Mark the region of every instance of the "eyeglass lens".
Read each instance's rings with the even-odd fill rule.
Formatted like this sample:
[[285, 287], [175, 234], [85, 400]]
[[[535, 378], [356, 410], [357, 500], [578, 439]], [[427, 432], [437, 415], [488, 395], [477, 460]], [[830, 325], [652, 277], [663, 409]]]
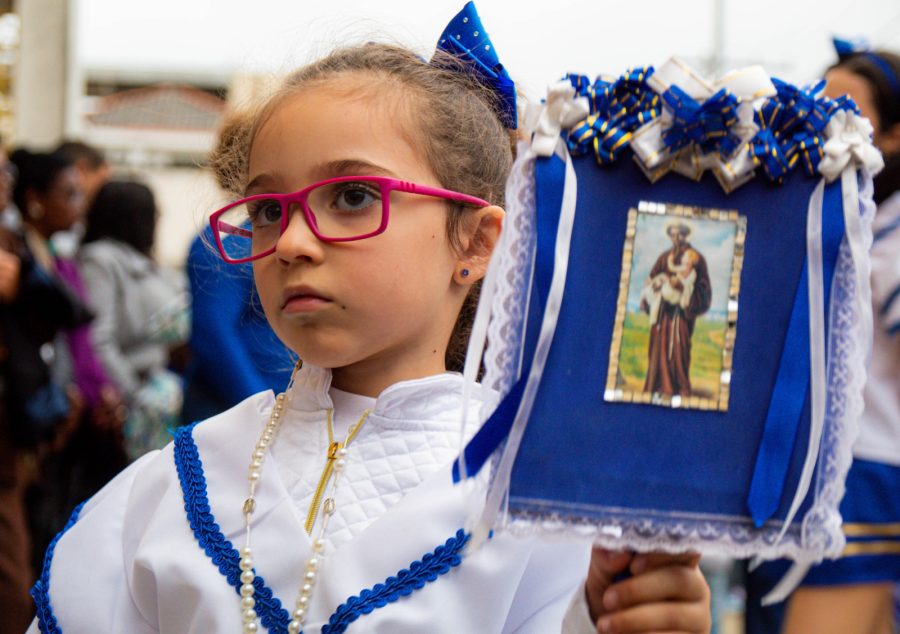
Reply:
[[[368, 235], [378, 230], [382, 223], [384, 212], [380, 183], [365, 179], [323, 184], [307, 192], [306, 203], [313, 231], [320, 237], [326, 239], [347, 239]], [[266, 251], [274, 247], [281, 234], [281, 216], [287, 206], [290, 214], [300, 210], [296, 201], [285, 205], [280, 198], [256, 198], [233, 206], [218, 218], [216, 227], [226, 254], [231, 259], [247, 258]]]

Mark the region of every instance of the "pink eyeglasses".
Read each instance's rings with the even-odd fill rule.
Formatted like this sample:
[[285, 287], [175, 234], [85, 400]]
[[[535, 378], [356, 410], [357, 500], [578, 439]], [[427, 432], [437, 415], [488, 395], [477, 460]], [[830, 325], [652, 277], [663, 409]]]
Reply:
[[287, 228], [293, 205], [299, 206], [312, 233], [322, 242], [345, 242], [369, 238], [384, 232], [388, 225], [391, 192], [395, 191], [441, 198], [479, 207], [485, 207], [491, 204], [479, 198], [456, 192], [407, 182], [392, 178], [372, 176], [348, 176], [322, 180], [294, 193], [256, 195], [237, 200], [210, 215], [210, 223], [217, 246], [224, 260], [230, 263], [241, 263], [264, 257], [274, 252], [278, 240]]

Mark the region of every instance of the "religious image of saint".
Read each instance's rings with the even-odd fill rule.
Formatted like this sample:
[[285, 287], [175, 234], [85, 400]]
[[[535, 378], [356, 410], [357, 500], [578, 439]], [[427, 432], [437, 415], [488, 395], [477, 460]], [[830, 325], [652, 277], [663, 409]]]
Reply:
[[692, 336], [696, 319], [710, 308], [712, 297], [712, 289], [706, 259], [689, 242], [692, 229], [684, 220], [667, 223], [666, 232], [673, 246], [659, 256], [651, 270], [640, 296], [640, 309], [649, 315], [650, 332], [648, 350], [648, 367], [643, 390], [647, 392], [686, 397], [691, 395], [690, 369]]

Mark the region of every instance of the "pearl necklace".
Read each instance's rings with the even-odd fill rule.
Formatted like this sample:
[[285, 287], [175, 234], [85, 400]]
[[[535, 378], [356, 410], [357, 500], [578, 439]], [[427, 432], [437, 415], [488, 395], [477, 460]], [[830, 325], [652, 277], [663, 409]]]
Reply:
[[[327, 458], [307, 516], [306, 531], [311, 534], [324, 490], [331, 480], [330, 491], [322, 506], [323, 515], [318, 535], [312, 542], [312, 554], [307, 560], [303, 580], [287, 630], [291, 634], [299, 634], [306, 618], [310, 600], [325, 547], [325, 534], [328, 523], [335, 510], [334, 494], [345, 465], [347, 446], [355, 438], [371, 411], [365, 410], [358, 421], [349, 431], [343, 442], [333, 441], [332, 409], [326, 415], [329, 443]], [[249, 494], [243, 505], [243, 512], [245, 520], [245, 545], [240, 552], [241, 586], [240, 590], [243, 627], [244, 634], [252, 634], [259, 631], [258, 616], [255, 610], [254, 587], [255, 574], [251, 547], [251, 517], [256, 508], [255, 493], [267, 449], [274, 439], [278, 429], [284, 405], [285, 393], [277, 396], [269, 419], [252, 453], [248, 476]]]

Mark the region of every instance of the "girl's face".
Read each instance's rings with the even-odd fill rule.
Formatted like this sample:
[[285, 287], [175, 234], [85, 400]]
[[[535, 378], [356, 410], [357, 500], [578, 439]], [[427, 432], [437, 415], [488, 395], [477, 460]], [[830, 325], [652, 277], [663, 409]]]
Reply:
[[[279, 337], [306, 362], [333, 370], [333, 385], [344, 390], [373, 396], [394, 382], [443, 372], [447, 342], [470, 281], [459, 281], [460, 256], [451, 248], [446, 231], [446, 203], [439, 199], [397, 192], [392, 196], [388, 230], [373, 238], [343, 243], [322, 243], [312, 234], [301, 211], [294, 212], [274, 254], [253, 262], [256, 284], [268, 320]], [[411, 128], [391, 97], [348, 95], [355, 78], [341, 77], [341, 92], [319, 83], [285, 99], [267, 119], [254, 139], [249, 161], [247, 195], [294, 192], [322, 179], [351, 175], [389, 176], [426, 185], [441, 186], [421, 152], [408, 141]]]
[[35, 223], [42, 234], [48, 237], [59, 231], [65, 231], [69, 229], [84, 216], [86, 202], [78, 173], [75, 167], [71, 167], [60, 172], [47, 192], [42, 195], [34, 195], [38, 207], [41, 211], [39, 216], [35, 219]]

